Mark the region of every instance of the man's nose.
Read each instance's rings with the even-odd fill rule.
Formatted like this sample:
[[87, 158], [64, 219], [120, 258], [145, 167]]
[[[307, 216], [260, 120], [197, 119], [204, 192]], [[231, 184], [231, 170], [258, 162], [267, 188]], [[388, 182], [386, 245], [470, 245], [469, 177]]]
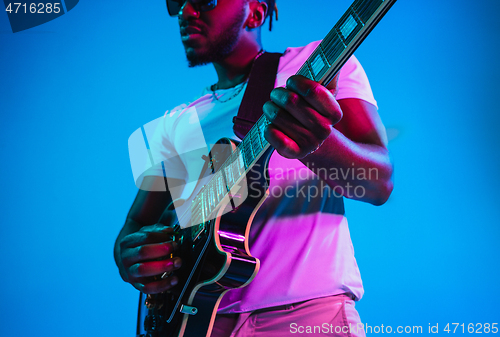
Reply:
[[184, 19], [185, 21], [189, 18], [199, 18], [200, 14], [200, 11], [195, 8], [191, 2], [192, 1], [185, 1], [182, 7], [181, 7], [178, 15]]

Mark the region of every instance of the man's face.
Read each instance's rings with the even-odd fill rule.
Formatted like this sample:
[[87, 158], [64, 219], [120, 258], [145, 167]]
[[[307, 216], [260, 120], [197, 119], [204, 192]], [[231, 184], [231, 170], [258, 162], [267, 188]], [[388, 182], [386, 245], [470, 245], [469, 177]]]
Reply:
[[224, 60], [231, 52], [237, 43], [246, 17], [246, 0], [218, 0], [217, 6], [212, 10], [194, 15], [195, 11], [191, 3], [187, 1], [179, 18], [181, 38], [190, 67]]

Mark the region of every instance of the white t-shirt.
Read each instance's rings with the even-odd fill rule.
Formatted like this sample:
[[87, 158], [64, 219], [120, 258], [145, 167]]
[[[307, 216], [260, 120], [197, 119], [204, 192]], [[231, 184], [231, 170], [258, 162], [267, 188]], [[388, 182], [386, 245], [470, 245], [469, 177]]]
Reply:
[[[339, 208], [339, 200], [321, 180], [298, 160], [286, 159], [274, 151], [269, 162], [270, 182], [270, 194], [257, 213], [251, 226], [249, 242], [250, 252], [261, 261], [260, 271], [252, 282], [244, 288], [232, 290], [225, 294], [219, 306], [219, 313], [243, 312], [343, 293], [351, 293], [359, 300], [363, 294], [363, 288], [350, 237], [347, 221], [343, 214], [343, 205]], [[209, 87], [205, 88], [201, 96], [188, 105], [183, 105], [167, 113], [158, 126], [149, 144], [156, 163], [171, 157], [163, 165], [149, 170], [147, 175], [163, 175], [184, 180], [187, 184], [173, 196], [185, 198], [192, 192], [205, 161], [200, 160], [200, 153], [208, 152], [206, 145], [210, 146], [223, 137], [239, 140], [234, 134], [232, 119], [237, 113], [246, 85], [242, 83], [234, 88], [215, 91], [219, 101], [215, 99]], [[339, 74], [337, 99], [358, 98], [376, 105], [366, 74], [354, 55], [346, 63]], [[319, 43], [319, 40], [301, 48], [288, 48], [280, 60], [275, 86], [285, 86], [287, 78], [295, 74]]]

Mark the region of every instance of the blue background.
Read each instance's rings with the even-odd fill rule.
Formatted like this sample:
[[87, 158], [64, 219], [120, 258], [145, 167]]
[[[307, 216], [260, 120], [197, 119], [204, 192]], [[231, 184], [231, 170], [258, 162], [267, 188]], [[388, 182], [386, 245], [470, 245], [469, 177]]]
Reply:
[[[5, 12], [0, 15], [0, 144], [1, 148], [0, 277], [0, 336], [134, 336], [138, 292], [120, 280], [112, 256], [113, 243], [136, 193], [128, 156], [127, 139], [137, 128], [197, 94], [203, 86], [217, 81], [211, 66], [188, 70], [175, 19], [168, 18], [164, 2], [82, 1], [71, 12], [40, 26], [13, 35]], [[500, 8], [499, 0], [479, 0], [463, 5], [454, 0], [399, 1], [356, 53], [368, 75], [388, 132], [395, 166], [395, 189], [390, 199], [382, 208], [348, 200], [346, 207], [352, 237], [365, 288], [365, 297], [356, 305], [364, 322], [372, 326], [420, 325], [426, 333], [429, 323], [443, 329], [446, 323], [499, 323], [499, 208], [499, 112], [498, 103]], [[272, 32], [262, 34], [266, 49], [280, 52], [289, 46], [300, 46], [323, 37], [352, 2], [344, 0], [278, 1], [280, 17]]]

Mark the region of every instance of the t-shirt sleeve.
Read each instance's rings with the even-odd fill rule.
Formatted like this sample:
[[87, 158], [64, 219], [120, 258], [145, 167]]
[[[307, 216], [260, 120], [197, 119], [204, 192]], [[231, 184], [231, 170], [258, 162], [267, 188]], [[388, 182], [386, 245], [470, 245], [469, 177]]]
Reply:
[[[376, 99], [375, 101], [366, 73], [357, 58], [353, 55], [348, 60], [342, 68], [339, 77], [337, 99], [354, 98], [361, 99], [377, 106]], [[296, 47], [288, 48], [280, 60], [275, 86], [278, 87], [285, 87], [287, 79], [298, 71], [301, 66], [314, 51], [321, 41], [314, 41], [303, 47]]]
[[366, 73], [357, 58], [353, 55], [341, 69], [338, 81], [338, 92], [336, 98], [337, 100], [349, 98], [354, 98], [361, 99], [377, 107], [377, 103], [374, 97]]
[[186, 107], [178, 107], [160, 118], [155, 129], [150, 135], [146, 131], [146, 136], [149, 142], [150, 154], [150, 160], [152, 160], [152, 164], [150, 168], [144, 172], [144, 176], [159, 176], [184, 180], [186, 180], [186, 170], [182, 161], [174, 144], [176, 118], [179, 110]]

